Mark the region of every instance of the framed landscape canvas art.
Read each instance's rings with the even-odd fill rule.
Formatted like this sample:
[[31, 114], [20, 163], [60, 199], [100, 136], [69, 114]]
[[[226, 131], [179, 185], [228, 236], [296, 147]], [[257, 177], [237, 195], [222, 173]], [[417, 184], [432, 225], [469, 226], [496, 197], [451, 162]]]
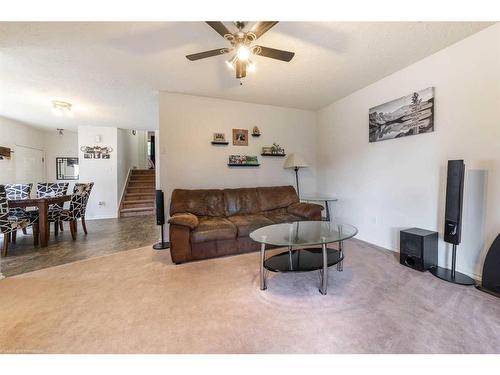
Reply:
[[434, 131], [434, 88], [430, 87], [400, 98], [369, 109], [369, 142], [376, 142], [384, 140], [425, 133]]

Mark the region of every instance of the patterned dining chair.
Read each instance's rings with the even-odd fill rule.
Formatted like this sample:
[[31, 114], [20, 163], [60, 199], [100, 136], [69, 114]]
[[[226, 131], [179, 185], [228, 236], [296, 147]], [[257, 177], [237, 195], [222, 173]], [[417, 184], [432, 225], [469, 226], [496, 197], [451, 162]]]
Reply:
[[[30, 184], [4, 184], [7, 198], [9, 200], [29, 199], [31, 192], [33, 184], [29, 183]], [[25, 208], [16, 207], [9, 210], [9, 216], [15, 217], [19, 219], [25, 219], [30, 220], [31, 217]], [[25, 235], [26, 233], [26, 228], [22, 228]], [[12, 241], [15, 242], [15, 235]]]
[[89, 199], [90, 194], [94, 184], [93, 182], [89, 183], [77, 183], [74, 188], [70, 203], [70, 207], [69, 210], [63, 210], [60, 216], [60, 220], [69, 222], [70, 228], [71, 233], [73, 240], [76, 240], [77, 226], [77, 220], [80, 219], [82, 220], [82, 226], [84, 230], [85, 234], [88, 234], [87, 230], [85, 220], [86, 207]]
[[5, 186], [0, 184], [0, 231], [3, 235], [3, 241], [4, 241], [2, 249], [1, 256], [4, 257], [7, 255], [9, 244], [11, 241], [11, 234], [16, 232], [18, 229], [22, 229], [29, 225], [29, 220], [25, 219], [19, 219], [14, 216], [10, 216], [7, 196]]
[[[67, 194], [69, 183], [37, 183], [37, 198], [44, 198], [62, 196]], [[58, 203], [56, 204], [50, 204], [48, 212], [48, 219], [49, 223], [54, 223], [54, 232], [57, 237], [60, 225], [60, 216], [63, 209], [64, 203]], [[33, 211], [36, 213], [31, 215], [32, 222], [38, 222], [38, 211]]]

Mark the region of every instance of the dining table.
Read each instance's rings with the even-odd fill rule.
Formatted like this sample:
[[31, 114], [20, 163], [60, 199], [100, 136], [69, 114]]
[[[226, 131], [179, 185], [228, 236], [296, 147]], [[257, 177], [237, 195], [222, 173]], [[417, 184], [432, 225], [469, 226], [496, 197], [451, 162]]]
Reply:
[[60, 204], [71, 200], [71, 195], [62, 195], [58, 196], [39, 198], [17, 199], [12, 200], [8, 200], [9, 208], [20, 208], [37, 207], [39, 216], [39, 223], [40, 247], [47, 247], [48, 243], [50, 226], [48, 219], [49, 206], [53, 204]]

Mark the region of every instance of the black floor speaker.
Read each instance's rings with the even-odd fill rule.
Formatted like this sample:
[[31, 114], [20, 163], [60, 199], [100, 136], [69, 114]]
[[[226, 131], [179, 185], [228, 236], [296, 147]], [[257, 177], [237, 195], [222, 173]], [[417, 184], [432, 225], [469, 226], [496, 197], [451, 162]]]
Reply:
[[446, 197], [445, 213], [444, 236], [444, 241], [452, 244], [452, 264], [451, 269], [436, 266], [431, 268], [430, 272], [437, 277], [443, 280], [454, 283], [464, 285], [474, 285], [475, 281], [467, 275], [460, 273], [456, 271], [456, 258], [457, 246], [461, 241], [462, 219], [463, 197], [465, 169], [465, 165], [463, 160], [448, 160], [447, 174]]
[[496, 238], [489, 250], [485, 259], [482, 275], [482, 281], [481, 285], [478, 285], [477, 288], [495, 296], [500, 297], [500, 233]]
[[164, 241], [164, 226], [165, 222], [164, 207], [164, 195], [162, 190], [156, 190], [156, 195], [155, 199], [156, 205], [156, 217], [157, 225], [161, 226], [161, 242], [157, 243], [158, 244], [153, 245], [153, 249], [158, 250], [162, 250], [170, 248], [170, 243]]
[[417, 228], [413, 228], [400, 231], [400, 264], [422, 272], [431, 268], [432, 267], [437, 265], [438, 257], [438, 232]]

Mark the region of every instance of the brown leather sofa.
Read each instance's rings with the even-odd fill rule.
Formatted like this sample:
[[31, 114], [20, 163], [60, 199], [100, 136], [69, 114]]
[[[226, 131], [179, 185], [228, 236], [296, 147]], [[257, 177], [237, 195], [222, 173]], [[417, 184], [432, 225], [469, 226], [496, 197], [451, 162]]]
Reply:
[[291, 186], [244, 188], [216, 190], [193, 190], [177, 189], [172, 192], [169, 221], [170, 227], [171, 256], [174, 263], [180, 263], [189, 261], [254, 251], [259, 250], [259, 244], [250, 239], [249, 234], [254, 230], [264, 226], [280, 223], [304, 220], [320, 220], [323, 207], [319, 205], [299, 202], [295, 189]]

